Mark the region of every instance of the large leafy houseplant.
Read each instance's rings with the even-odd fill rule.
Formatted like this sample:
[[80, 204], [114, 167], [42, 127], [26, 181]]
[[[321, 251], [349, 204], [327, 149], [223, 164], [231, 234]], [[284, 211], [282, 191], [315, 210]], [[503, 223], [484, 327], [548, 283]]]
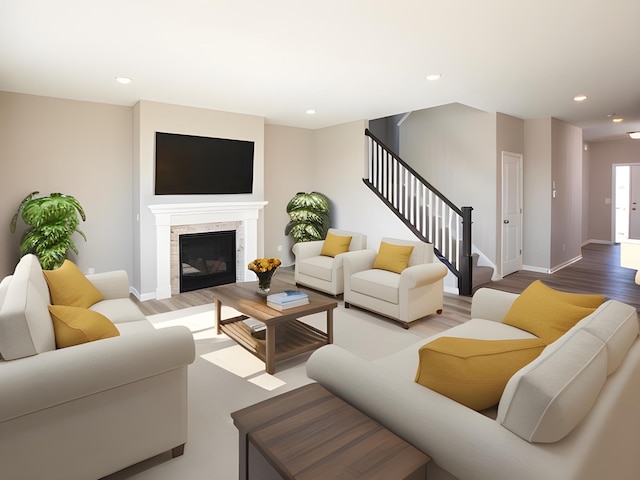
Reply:
[[85, 234], [77, 228], [81, 219], [86, 220], [85, 212], [79, 202], [72, 196], [52, 192], [49, 196], [37, 198], [37, 191], [28, 195], [21, 203], [11, 222], [10, 227], [11, 232], [15, 232], [19, 214], [28, 227], [23, 236], [20, 245], [20, 255], [32, 253], [38, 258], [43, 269], [52, 270], [61, 266], [70, 250], [78, 254], [77, 248], [71, 236], [76, 232], [86, 240]]
[[329, 211], [329, 203], [327, 197], [320, 193], [316, 192], [307, 193], [299, 192], [288, 202], [287, 209], [290, 219], [285, 229], [285, 235], [291, 235], [296, 243], [317, 240], [321, 240], [325, 238], [330, 224]]

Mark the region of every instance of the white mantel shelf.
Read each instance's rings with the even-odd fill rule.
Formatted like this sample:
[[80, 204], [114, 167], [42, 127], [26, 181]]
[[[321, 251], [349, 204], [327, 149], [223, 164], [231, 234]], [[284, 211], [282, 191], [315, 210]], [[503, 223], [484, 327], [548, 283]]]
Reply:
[[243, 264], [247, 264], [257, 256], [257, 222], [260, 212], [268, 202], [264, 201], [254, 201], [250, 202], [223, 202], [201, 203], [153, 204], [148, 206], [155, 216], [156, 224], [157, 279], [156, 294], [156, 299], [171, 298], [170, 259], [170, 248], [171, 226], [180, 225], [192, 225], [206, 223], [229, 222], [242, 222], [244, 227], [244, 244], [241, 249], [244, 254]]

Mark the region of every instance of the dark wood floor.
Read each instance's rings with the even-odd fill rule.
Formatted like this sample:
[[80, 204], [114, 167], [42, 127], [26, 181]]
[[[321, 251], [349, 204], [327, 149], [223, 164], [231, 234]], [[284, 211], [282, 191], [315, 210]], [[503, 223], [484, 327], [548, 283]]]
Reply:
[[[582, 248], [582, 259], [552, 274], [537, 273], [529, 271], [520, 271], [512, 274], [499, 281], [487, 283], [481, 286], [520, 294], [533, 280], [539, 279], [549, 286], [559, 290], [577, 293], [598, 293], [631, 305], [640, 308], [640, 285], [635, 284], [635, 271], [620, 267], [620, 245], [588, 244]], [[164, 300], [152, 300], [138, 303], [145, 316], [204, 304], [211, 303], [213, 297], [209, 288], [180, 294]], [[468, 314], [470, 303], [469, 298], [445, 295], [445, 309], [462, 309]], [[278, 270], [278, 279], [294, 285], [292, 266]]]
[[519, 271], [510, 275], [499, 281], [489, 283], [481, 286], [512, 292], [519, 293], [534, 280], [539, 279], [549, 286], [559, 290], [577, 293], [599, 293], [610, 299], [615, 299], [634, 306], [640, 309], [640, 286], [635, 283], [635, 270], [620, 267], [620, 244], [609, 245], [592, 243], [585, 245], [582, 249], [582, 259], [552, 274], [537, 273], [529, 271]]

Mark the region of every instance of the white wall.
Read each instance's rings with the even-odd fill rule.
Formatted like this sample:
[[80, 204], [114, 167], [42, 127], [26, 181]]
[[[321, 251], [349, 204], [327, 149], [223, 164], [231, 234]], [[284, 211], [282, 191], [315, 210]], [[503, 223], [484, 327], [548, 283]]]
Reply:
[[402, 123], [400, 130], [400, 157], [409, 164], [430, 183], [459, 207], [472, 206], [473, 231], [472, 236], [473, 243], [491, 262], [496, 263], [497, 174], [496, 151], [496, 115], [458, 104], [452, 104], [414, 112]]
[[132, 275], [132, 181], [132, 109], [126, 107], [4, 92], [0, 92], [0, 198], [3, 206], [0, 210], [0, 278], [11, 273], [19, 259], [19, 241], [26, 227], [20, 218], [17, 234], [10, 234], [9, 224], [22, 199], [33, 191], [39, 191], [42, 197], [56, 191], [76, 197], [85, 210], [87, 220], [78, 226], [87, 236], [86, 243], [78, 233], [73, 237], [80, 254], [72, 258], [85, 273], [90, 266], [98, 272], [122, 268]]
[[[157, 285], [156, 270], [156, 253], [155, 218], [148, 207], [152, 204], [259, 201], [264, 200], [264, 119], [261, 117], [144, 101], [140, 101], [134, 108], [134, 124], [136, 139], [136, 148], [134, 152], [134, 163], [136, 196], [133, 201], [133, 211], [135, 219], [139, 218], [139, 223], [133, 228], [138, 232], [133, 250], [134, 260], [134, 276], [132, 284], [137, 295], [143, 299], [154, 298]], [[156, 131], [242, 140], [255, 141], [254, 154], [254, 181], [252, 194], [220, 195], [169, 195], [155, 196], [154, 191], [154, 149]], [[258, 225], [258, 235], [259, 255], [262, 255], [263, 235], [263, 221]]]

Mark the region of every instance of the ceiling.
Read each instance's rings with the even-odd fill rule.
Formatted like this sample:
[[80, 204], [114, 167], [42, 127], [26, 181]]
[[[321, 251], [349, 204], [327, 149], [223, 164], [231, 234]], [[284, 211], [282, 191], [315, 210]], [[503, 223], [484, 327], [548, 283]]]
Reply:
[[[316, 2], [297, 0], [0, 0], [0, 90], [6, 91], [132, 106], [140, 99], [262, 116], [267, 123], [315, 129], [362, 119], [373, 119], [456, 102], [488, 112], [500, 112], [523, 119], [553, 117], [584, 129], [585, 141], [625, 138], [624, 132], [640, 129], [640, 1], [636, 0], [483, 0], [325, 0]], [[115, 82], [116, 75], [133, 79], [127, 86]], [[579, 93], [589, 96], [582, 104], [572, 100]], [[440, 73], [442, 79], [428, 82], [426, 75]], [[610, 113], [625, 119], [619, 124], [611, 123]]]

